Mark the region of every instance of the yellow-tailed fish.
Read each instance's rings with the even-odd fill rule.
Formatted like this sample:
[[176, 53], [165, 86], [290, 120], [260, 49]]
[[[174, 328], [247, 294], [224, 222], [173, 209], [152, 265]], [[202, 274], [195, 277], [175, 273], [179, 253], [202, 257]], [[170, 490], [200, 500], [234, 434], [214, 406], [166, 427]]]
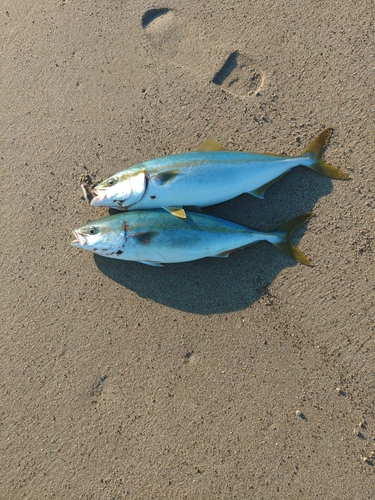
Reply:
[[184, 206], [193, 206], [204, 207], [226, 201], [247, 192], [262, 199], [267, 188], [278, 179], [296, 166], [304, 166], [333, 178], [340, 179], [348, 179], [347, 175], [336, 167], [325, 162], [321, 157], [323, 149], [331, 134], [332, 128], [327, 128], [298, 156], [289, 156], [230, 151], [221, 146], [212, 138], [207, 138], [196, 151], [153, 159], [130, 167], [112, 176], [95, 187], [93, 191], [94, 197], [90, 203], [94, 206], [105, 206], [125, 210], [143, 210], [163, 208], [181, 218], [185, 217]]
[[176, 263], [196, 260], [208, 257], [227, 257], [233, 251], [253, 244], [259, 241], [266, 240], [291, 257], [306, 265], [312, 265], [309, 259], [296, 247], [290, 242], [290, 236], [292, 232], [310, 218], [311, 214], [305, 214], [283, 224], [268, 232], [259, 231], [215, 217], [206, 214], [186, 211], [186, 219], [172, 217], [162, 209], [151, 211], [136, 211], [116, 214], [90, 223], [74, 231], [75, 239], [72, 243], [74, 247], [85, 249], [104, 256], [122, 260], [135, 261], [154, 266], [161, 266], [167, 263]]

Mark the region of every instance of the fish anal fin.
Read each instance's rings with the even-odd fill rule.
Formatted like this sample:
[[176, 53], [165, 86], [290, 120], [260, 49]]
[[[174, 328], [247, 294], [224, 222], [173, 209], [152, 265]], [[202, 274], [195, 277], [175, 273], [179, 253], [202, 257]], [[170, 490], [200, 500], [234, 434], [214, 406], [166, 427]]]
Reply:
[[174, 178], [180, 174], [180, 170], [176, 169], [174, 170], [164, 171], [159, 173], [152, 176], [152, 179], [162, 185], [172, 181]]
[[250, 194], [261, 199], [264, 199], [264, 195], [266, 191], [268, 188], [269, 187], [278, 180], [285, 175], [286, 172], [285, 172], [261, 186], [251, 191], [249, 191], [249, 195]]
[[186, 218], [186, 214], [184, 209], [181, 207], [163, 207], [164, 209], [165, 210], [171, 214], [179, 218], [184, 219]]
[[209, 136], [200, 144], [196, 150], [197, 151], [230, 151], [230, 150], [224, 147], [219, 143], [211, 136]]
[[222, 258], [226, 258], [233, 252], [239, 249], [237, 248], [235, 249], [228, 250], [218, 253], [220, 254], [218, 254], [213, 257]]
[[155, 267], [164, 267], [164, 265], [159, 262], [151, 261], [137, 261], [143, 264]]
[[268, 187], [268, 185], [264, 186], [260, 186], [260, 187], [252, 191], [247, 192], [249, 193], [249, 194], [261, 199], [264, 199], [264, 195], [266, 190]]
[[137, 239], [140, 243], [145, 244], [149, 244], [153, 237], [154, 237], [159, 234], [158, 233], [157, 231], [146, 231], [142, 232], [139, 232], [130, 234], [130, 236]]

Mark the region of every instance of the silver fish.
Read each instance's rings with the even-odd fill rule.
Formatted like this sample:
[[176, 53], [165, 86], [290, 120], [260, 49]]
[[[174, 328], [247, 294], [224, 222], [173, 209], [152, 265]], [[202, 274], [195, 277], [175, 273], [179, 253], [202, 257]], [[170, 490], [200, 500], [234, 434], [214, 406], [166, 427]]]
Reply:
[[122, 260], [135, 261], [154, 266], [160, 266], [167, 263], [175, 263], [191, 261], [208, 257], [227, 257], [235, 250], [246, 247], [260, 241], [266, 240], [291, 257], [306, 265], [312, 265], [311, 261], [296, 247], [290, 242], [290, 236], [294, 230], [308, 220], [312, 214], [305, 214], [283, 224], [268, 232], [259, 231], [206, 214], [186, 211], [186, 219], [172, 217], [162, 209], [151, 211], [136, 211], [116, 214], [90, 223], [74, 231], [75, 239], [71, 244], [75, 247], [85, 249], [104, 256]]
[[95, 187], [93, 191], [94, 197], [91, 202], [92, 206], [105, 206], [125, 210], [144, 210], [163, 208], [179, 217], [184, 218], [185, 214], [183, 207], [190, 206], [204, 207], [226, 201], [246, 192], [263, 199], [266, 189], [278, 179], [297, 166], [304, 166], [333, 178], [346, 180], [349, 176], [336, 167], [325, 162], [321, 157], [323, 149], [331, 134], [332, 129], [328, 128], [319, 134], [317, 138], [298, 156], [289, 156], [230, 151], [223, 147], [212, 138], [207, 138], [196, 151], [153, 159], [130, 167], [112, 176]]

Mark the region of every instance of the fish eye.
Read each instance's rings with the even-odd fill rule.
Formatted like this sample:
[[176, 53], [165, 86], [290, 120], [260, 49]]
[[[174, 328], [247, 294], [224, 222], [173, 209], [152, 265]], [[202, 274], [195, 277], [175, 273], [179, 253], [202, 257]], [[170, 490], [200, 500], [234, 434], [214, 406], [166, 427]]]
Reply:
[[96, 233], [98, 232], [96, 227], [91, 227], [89, 230], [89, 234], [92, 235], [98, 234]]
[[117, 179], [116, 177], [112, 177], [108, 179], [106, 183], [107, 187], [109, 187], [115, 185], [117, 183]]

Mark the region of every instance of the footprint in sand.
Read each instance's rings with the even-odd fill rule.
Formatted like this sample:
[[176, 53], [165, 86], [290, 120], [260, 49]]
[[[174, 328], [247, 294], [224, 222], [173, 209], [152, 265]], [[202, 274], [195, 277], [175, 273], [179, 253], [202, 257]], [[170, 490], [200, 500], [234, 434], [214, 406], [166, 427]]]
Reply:
[[259, 91], [263, 84], [264, 78], [263, 74], [252, 59], [245, 55], [237, 51], [231, 53], [222, 66], [217, 72], [212, 79], [212, 83], [219, 86], [227, 92], [236, 96], [244, 97], [254, 95]]
[[175, 18], [174, 11], [168, 8], [153, 8], [144, 13], [141, 19], [141, 24], [146, 36], [146, 41], [149, 48], [156, 56], [164, 53], [168, 53], [169, 58], [174, 58], [177, 56], [178, 52], [177, 48], [182, 35], [178, 25], [179, 20]]
[[171, 9], [167, 8], [155, 8], [146, 11], [143, 15], [141, 22], [144, 29], [148, 27], [153, 30], [162, 27], [168, 23], [173, 15]]
[[[185, 30], [185, 25], [174, 10], [164, 7], [162, 8], [154, 8], [146, 11], [141, 18], [141, 25], [144, 30], [149, 48], [157, 57], [168, 52], [168, 61], [173, 60], [173, 64], [193, 73], [198, 69], [193, 65], [200, 60], [203, 65], [205, 58], [201, 51], [198, 55], [194, 50], [188, 53], [182, 52], [184, 44], [180, 43], [182, 39], [186, 40], [190, 36]], [[253, 59], [240, 51], [234, 50], [225, 60], [213, 76], [209, 74], [209, 81], [214, 85], [218, 86], [224, 91], [232, 95], [243, 98], [250, 97], [258, 93], [264, 82], [264, 74]], [[223, 57], [217, 56], [218, 66]], [[209, 56], [212, 61], [212, 49]], [[188, 47], [194, 47], [193, 43]]]

